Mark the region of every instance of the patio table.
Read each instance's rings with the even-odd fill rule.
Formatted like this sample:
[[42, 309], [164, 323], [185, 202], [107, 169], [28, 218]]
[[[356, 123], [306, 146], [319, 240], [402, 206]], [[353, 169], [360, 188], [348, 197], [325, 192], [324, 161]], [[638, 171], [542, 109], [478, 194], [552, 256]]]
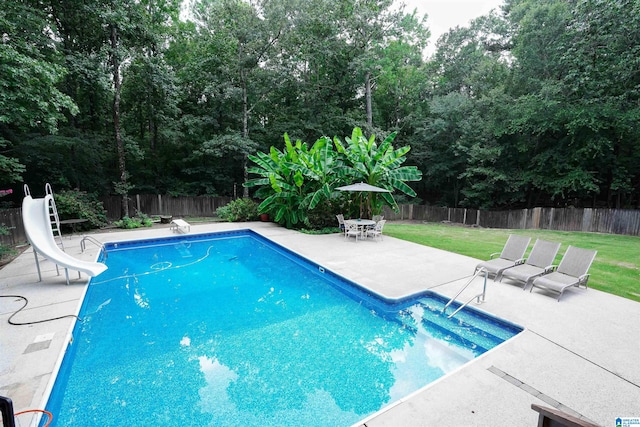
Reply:
[[365, 237], [365, 230], [369, 227], [373, 226], [377, 223], [375, 221], [368, 219], [347, 219], [349, 220], [345, 220], [345, 223], [357, 224], [358, 228], [358, 229], [362, 235], [362, 237]]

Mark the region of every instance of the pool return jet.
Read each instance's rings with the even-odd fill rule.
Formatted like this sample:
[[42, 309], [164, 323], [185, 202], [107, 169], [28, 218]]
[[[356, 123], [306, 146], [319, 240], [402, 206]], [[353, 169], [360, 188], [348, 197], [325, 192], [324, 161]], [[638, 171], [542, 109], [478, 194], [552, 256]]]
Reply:
[[103, 263], [82, 261], [69, 255], [60, 248], [55, 240], [52, 225], [52, 217], [56, 218], [54, 227], [61, 239], [57, 217], [57, 212], [51, 189], [48, 183], [45, 188], [47, 194], [42, 198], [32, 198], [28, 187], [25, 183], [24, 188], [25, 195], [22, 206], [22, 214], [25, 231], [27, 238], [33, 249], [39, 278], [42, 282], [41, 272], [39, 263], [38, 254], [54, 263], [57, 270], [59, 265], [65, 269], [66, 281], [69, 285], [69, 269], [77, 271], [80, 279], [80, 273], [84, 273], [91, 277], [95, 277], [106, 270], [107, 266]]

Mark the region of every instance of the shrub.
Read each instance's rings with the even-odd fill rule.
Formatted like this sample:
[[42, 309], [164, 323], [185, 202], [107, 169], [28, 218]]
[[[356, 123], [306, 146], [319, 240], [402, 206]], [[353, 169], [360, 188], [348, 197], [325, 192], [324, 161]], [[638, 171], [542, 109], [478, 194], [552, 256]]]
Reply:
[[153, 224], [152, 220], [146, 215], [142, 213], [138, 213], [136, 217], [131, 218], [126, 216], [120, 220], [116, 221], [113, 223], [116, 227], [126, 229], [132, 229], [144, 227], [151, 227]]
[[231, 222], [253, 221], [258, 219], [258, 204], [251, 199], [243, 198], [232, 201], [226, 205], [221, 207], [216, 210], [216, 215], [222, 219]]
[[58, 214], [61, 220], [78, 218], [89, 220], [84, 224], [79, 224], [79, 227], [94, 228], [104, 227], [108, 222], [103, 204], [94, 195], [79, 191], [67, 190], [55, 194], [54, 197]]

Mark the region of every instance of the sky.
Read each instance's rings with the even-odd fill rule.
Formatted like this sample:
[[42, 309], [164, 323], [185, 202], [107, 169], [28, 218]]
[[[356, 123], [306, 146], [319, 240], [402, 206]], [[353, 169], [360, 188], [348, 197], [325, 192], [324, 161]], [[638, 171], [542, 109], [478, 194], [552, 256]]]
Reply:
[[472, 19], [486, 14], [493, 9], [497, 9], [505, 2], [502, 0], [403, 0], [406, 5], [405, 11], [410, 12], [417, 9], [419, 15], [428, 14], [427, 24], [431, 32], [431, 37], [427, 51], [431, 52], [435, 51], [435, 44], [438, 38], [450, 29], [456, 26], [467, 26]]

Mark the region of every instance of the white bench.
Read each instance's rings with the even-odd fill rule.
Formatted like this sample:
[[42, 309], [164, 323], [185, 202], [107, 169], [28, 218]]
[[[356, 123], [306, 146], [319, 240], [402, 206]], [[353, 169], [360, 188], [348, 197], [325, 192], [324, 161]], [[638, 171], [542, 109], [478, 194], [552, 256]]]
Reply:
[[170, 225], [170, 229], [175, 232], [185, 233], [190, 232], [190, 224], [187, 222], [181, 219], [175, 219], [171, 221]]

